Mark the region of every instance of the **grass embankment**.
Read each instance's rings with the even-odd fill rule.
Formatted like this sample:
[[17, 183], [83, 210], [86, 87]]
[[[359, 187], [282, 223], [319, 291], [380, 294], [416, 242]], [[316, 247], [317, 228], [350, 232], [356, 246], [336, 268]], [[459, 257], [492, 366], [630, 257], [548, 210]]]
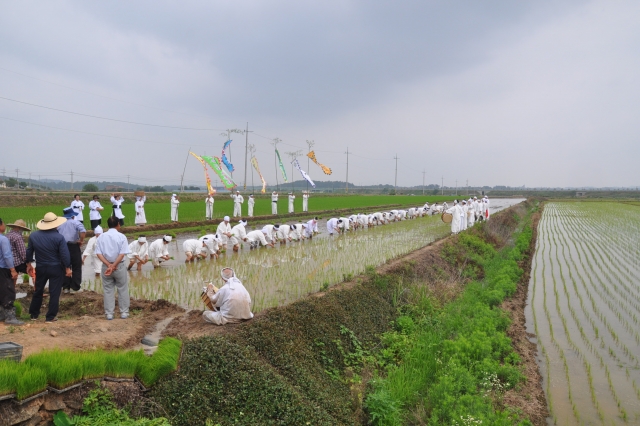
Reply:
[[174, 371], [177, 367], [181, 349], [181, 342], [173, 338], [166, 338], [161, 341], [157, 350], [151, 357], [146, 357], [142, 351], [105, 351], [101, 350], [78, 352], [57, 349], [43, 351], [28, 357], [21, 363], [6, 360], [0, 361], [0, 396], [12, 394], [16, 394], [16, 399], [21, 400], [43, 391], [49, 386], [58, 389], [64, 389], [85, 380], [100, 379], [107, 377], [122, 379], [136, 377], [147, 387], [154, 385], [160, 378]]
[[[311, 297], [282, 308], [273, 309], [228, 333], [201, 338], [185, 342], [180, 372], [158, 382], [151, 397], [175, 425], [207, 424], [360, 424], [370, 422], [378, 424], [454, 424], [472, 424], [476, 420], [484, 420], [483, 424], [518, 424], [522, 416], [503, 405], [501, 395], [524, 380], [519, 359], [505, 333], [510, 321], [497, 305], [515, 290], [522, 272], [517, 265], [526, 255], [531, 237], [526, 208], [518, 207], [493, 216], [491, 221], [431, 250], [380, 275], [371, 270], [355, 284], [337, 288], [320, 297]], [[516, 245], [501, 246], [513, 238]]]
[[[428, 200], [430, 203], [453, 199], [451, 197], [431, 196], [401, 196], [378, 195], [364, 196], [360, 195], [348, 196], [312, 196], [309, 200], [309, 212], [351, 208], [355, 209], [376, 206], [398, 204], [405, 206], [421, 206]], [[72, 200], [70, 198], [66, 204], [35, 205], [36, 203], [22, 207], [0, 207], [0, 217], [7, 223], [12, 223], [18, 219], [23, 219], [29, 224], [33, 224], [42, 219], [46, 213], [50, 211], [61, 215], [63, 208], [69, 206]], [[168, 197], [164, 202], [146, 203], [145, 208], [146, 218], [148, 225], [170, 223], [170, 205]], [[185, 201], [180, 204], [179, 211], [180, 222], [201, 221], [205, 220], [205, 210], [204, 195], [201, 201]], [[228, 195], [219, 195], [215, 197], [214, 210], [214, 218], [220, 219], [226, 215], [232, 216], [233, 210], [233, 202]], [[135, 218], [134, 203], [135, 197], [126, 197], [122, 208], [125, 219], [125, 225], [134, 225]], [[264, 197], [257, 197], [253, 215], [258, 216], [271, 214], [271, 199]], [[103, 218], [103, 225], [106, 225], [106, 219], [112, 212], [111, 204], [108, 198], [102, 197], [101, 202], [105, 209], [102, 214]], [[281, 194], [278, 204], [278, 210], [282, 215], [287, 212], [288, 200], [286, 194]], [[91, 198], [87, 197], [82, 199], [85, 204], [84, 218], [87, 225], [89, 224], [89, 215], [88, 204]], [[302, 211], [302, 196], [298, 194], [294, 203], [296, 213]], [[247, 214], [247, 195], [242, 208], [243, 215]]]

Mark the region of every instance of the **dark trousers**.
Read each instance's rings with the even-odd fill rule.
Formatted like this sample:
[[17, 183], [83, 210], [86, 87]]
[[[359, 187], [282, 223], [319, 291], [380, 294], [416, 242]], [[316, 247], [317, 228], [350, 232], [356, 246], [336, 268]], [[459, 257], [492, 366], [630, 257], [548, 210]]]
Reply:
[[93, 229], [94, 231], [97, 226], [101, 226], [101, 219], [96, 219], [94, 220], [90, 220], [91, 227], [92, 231]]
[[16, 296], [14, 284], [11, 275], [10, 269], [6, 268], [0, 268], [0, 306], [6, 309], [12, 309]]
[[63, 285], [63, 289], [69, 289], [78, 290], [81, 288], [82, 276], [82, 254], [80, 249], [80, 245], [76, 243], [68, 243], [67, 246], [69, 250], [71, 261], [72, 277], [64, 277]]
[[57, 316], [59, 307], [59, 300], [62, 288], [63, 279], [65, 276], [65, 268], [61, 265], [36, 265], [36, 274], [35, 291], [30, 305], [29, 312], [31, 318], [38, 318], [40, 314], [40, 310], [42, 305], [43, 294], [46, 283], [49, 281], [49, 302], [48, 311], [46, 315], [46, 320], [51, 321]]

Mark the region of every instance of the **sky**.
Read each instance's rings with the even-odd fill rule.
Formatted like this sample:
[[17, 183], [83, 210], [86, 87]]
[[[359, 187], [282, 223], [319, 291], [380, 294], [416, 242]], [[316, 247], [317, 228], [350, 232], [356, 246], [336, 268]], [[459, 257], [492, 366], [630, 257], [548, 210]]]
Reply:
[[[288, 175], [292, 174], [288, 152], [301, 151], [300, 163], [307, 171], [307, 141], [313, 141], [317, 159], [334, 170], [328, 177], [312, 162], [308, 170], [312, 180], [345, 180], [348, 166], [349, 182], [359, 185], [395, 184], [406, 186], [429, 184], [487, 186], [502, 185], [535, 187], [640, 186], [637, 161], [640, 157], [640, 2], [620, 0], [486, 1], [365, 1], [337, 0], [311, 1], [27, 1], [0, 1], [0, 172], [25, 177], [69, 180], [73, 170], [75, 180], [118, 180], [147, 185], [178, 184], [184, 171], [185, 184], [204, 185], [202, 166], [187, 152], [220, 156], [226, 129], [246, 129], [262, 172], [269, 185], [277, 180], [272, 140], [276, 138]], [[230, 160], [236, 167], [234, 179], [241, 187], [245, 181], [245, 134], [232, 133]]]

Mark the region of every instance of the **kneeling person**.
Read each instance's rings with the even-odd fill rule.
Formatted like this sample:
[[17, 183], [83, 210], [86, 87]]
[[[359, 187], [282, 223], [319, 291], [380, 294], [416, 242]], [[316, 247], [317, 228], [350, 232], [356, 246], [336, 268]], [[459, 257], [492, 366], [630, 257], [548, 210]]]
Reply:
[[265, 246], [270, 245], [268, 246], [275, 247], [273, 242], [268, 243], [266, 239], [266, 233], [268, 232], [263, 229], [261, 230], [257, 230], [251, 231], [246, 234], [246, 238], [249, 243], [251, 249], [258, 248], [260, 245]]
[[130, 254], [129, 252], [128, 256], [130, 260], [127, 270], [131, 270], [133, 266], [137, 264], [137, 270], [141, 271], [143, 265], [147, 263], [149, 259], [149, 245], [147, 241], [145, 236], [140, 236], [137, 240], [130, 243], [129, 246]]
[[254, 318], [251, 312], [251, 299], [248, 292], [241, 282], [235, 275], [233, 269], [229, 268], [225, 268], [221, 270], [221, 275], [224, 285], [215, 293], [212, 283], [206, 288], [207, 295], [215, 307], [214, 311], [207, 310], [202, 314], [205, 321], [218, 325], [223, 325], [229, 323], [236, 323]]
[[185, 253], [186, 258], [185, 263], [193, 262], [197, 258], [207, 258], [207, 252], [203, 253], [202, 248], [207, 248], [206, 242], [195, 239], [186, 239], [183, 244], [183, 249]]

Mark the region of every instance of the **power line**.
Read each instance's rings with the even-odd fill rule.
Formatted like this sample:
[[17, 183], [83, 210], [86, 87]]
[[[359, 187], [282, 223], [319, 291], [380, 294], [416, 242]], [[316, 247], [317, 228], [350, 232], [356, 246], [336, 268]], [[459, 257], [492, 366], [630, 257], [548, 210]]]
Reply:
[[167, 128], [187, 130], [208, 131], [224, 131], [224, 129], [204, 128], [196, 128], [176, 126], [171, 126], [146, 123], [124, 120], [117, 119], [81, 113], [45, 106], [22, 101], [17, 100], [0, 96], [0, 99], [36, 107], [71, 114], [93, 118], [105, 120], [130, 124], [149, 126], [154, 127]]

